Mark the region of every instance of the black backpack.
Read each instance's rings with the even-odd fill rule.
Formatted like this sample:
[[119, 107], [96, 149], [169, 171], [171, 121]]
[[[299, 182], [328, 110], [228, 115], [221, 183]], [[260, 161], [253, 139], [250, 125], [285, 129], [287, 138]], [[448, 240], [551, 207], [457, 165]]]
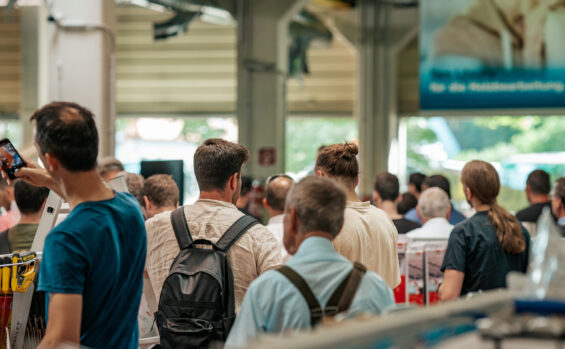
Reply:
[[323, 309], [317, 299], [304, 279], [295, 271], [291, 268], [285, 265], [276, 270], [284, 275], [299, 290], [309, 306], [311, 327], [313, 328], [325, 319], [334, 317], [338, 314], [345, 312], [349, 309], [363, 277], [367, 270], [365, 266], [360, 263], [354, 262], [352, 270], [336, 289]]
[[[234, 284], [232, 270], [227, 255], [229, 248], [252, 226], [259, 222], [255, 219], [246, 215], [237, 220], [223, 235], [215, 244], [208, 240], [200, 239], [193, 242], [182, 206], [171, 213], [171, 221], [180, 250], [171, 267], [162, 289], [158, 307], [155, 317], [160, 337], [160, 344], [162, 349], [175, 348], [206, 348], [211, 341], [225, 341], [233, 324], [235, 317]], [[212, 248], [199, 248], [195, 245], [208, 245]]]

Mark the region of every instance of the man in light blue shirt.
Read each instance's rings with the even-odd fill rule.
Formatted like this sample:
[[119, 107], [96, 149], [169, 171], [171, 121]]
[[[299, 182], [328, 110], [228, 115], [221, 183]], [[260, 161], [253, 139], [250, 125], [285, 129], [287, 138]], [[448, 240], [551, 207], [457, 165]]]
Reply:
[[[331, 241], [339, 232], [343, 224], [346, 201], [346, 192], [335, 182], [327, 178], [311, 176], [304, 179], [293, 186], [287, 198], [284, 220], [284, 246], [293, 257], [286, 264], [302, 277], [312, 291], [320, 305], [325, 306], [338, 286], [349, 274], [353, 267], [352, 263], [336, 252], [332, 245]], [[246, 294], [239, 314], [226, 342], [226, 348], [246, 347], [248, 343], [263, 334], [281, 334], [290, 330], [304, 330], [312, 328], [309, 306], [299, 290], [279, 271], [269, 271], [258, 278], [251, 284]], [[367, 313], [379, 314], [386, 308], [394, 305], [393, 295], [383, 278], [368, 270], [363, 277], [347, 314], [351, 316], [360, 313]]]

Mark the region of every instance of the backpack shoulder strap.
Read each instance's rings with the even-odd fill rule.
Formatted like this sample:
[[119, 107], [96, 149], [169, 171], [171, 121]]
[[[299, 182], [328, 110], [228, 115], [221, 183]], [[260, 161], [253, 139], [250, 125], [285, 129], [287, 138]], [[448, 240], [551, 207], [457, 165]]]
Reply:
[[259, 222], [256, 219], [248, 215], [244, 215], [233, 223], [217, 242], [216, 244], [217, 248], [226, 253], [239, 238], [250, 228]]
[[325, 308], [327, 314], [332, 316], [345, 311], [349, 309], [363, 277], [367, 270], [365, 266], [360, 263], [355, 262], [352, 270], [333, 293]]
[[182, 206], [173, 211], [171, 214], [171, 221], [174, 232], [178, 243], [181, 250], [185, 249], [191, 246], [193, 243], [192, 237], [189, 230], [184, 211], [184, 207]]
[[321, 308], [318, 301], [305, 281], [298, 273], [288, 266], [285, 265], [277, 269], [277, 271], [284, 275], [300, 292], [306, 301], [308, 305], [310, 313], [311, 323], [312, 328], [319, 323], [322, 317], [322, 313]]

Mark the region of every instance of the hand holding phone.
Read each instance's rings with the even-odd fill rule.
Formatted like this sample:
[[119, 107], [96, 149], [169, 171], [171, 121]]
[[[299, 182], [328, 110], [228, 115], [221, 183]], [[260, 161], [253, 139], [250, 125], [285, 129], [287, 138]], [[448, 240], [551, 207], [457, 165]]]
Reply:
[[3, 171], [7, 174], [9, 179], [14, 180], [17, 178], [14, 173], [18, 169], [27, 166], [25, 162], [15, 148], [11, 142], [7, 138], [0, 141], [0, 163]]

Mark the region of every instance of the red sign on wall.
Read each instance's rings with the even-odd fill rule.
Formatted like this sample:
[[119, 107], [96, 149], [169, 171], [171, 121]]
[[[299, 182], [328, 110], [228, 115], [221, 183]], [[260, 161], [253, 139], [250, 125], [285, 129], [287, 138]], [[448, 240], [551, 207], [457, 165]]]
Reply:
[[271, 166], [275, 164], [276, 160], [276, 149], [273, 147], [265, 147], [259, 149], [259, 165], [262, 166]]

